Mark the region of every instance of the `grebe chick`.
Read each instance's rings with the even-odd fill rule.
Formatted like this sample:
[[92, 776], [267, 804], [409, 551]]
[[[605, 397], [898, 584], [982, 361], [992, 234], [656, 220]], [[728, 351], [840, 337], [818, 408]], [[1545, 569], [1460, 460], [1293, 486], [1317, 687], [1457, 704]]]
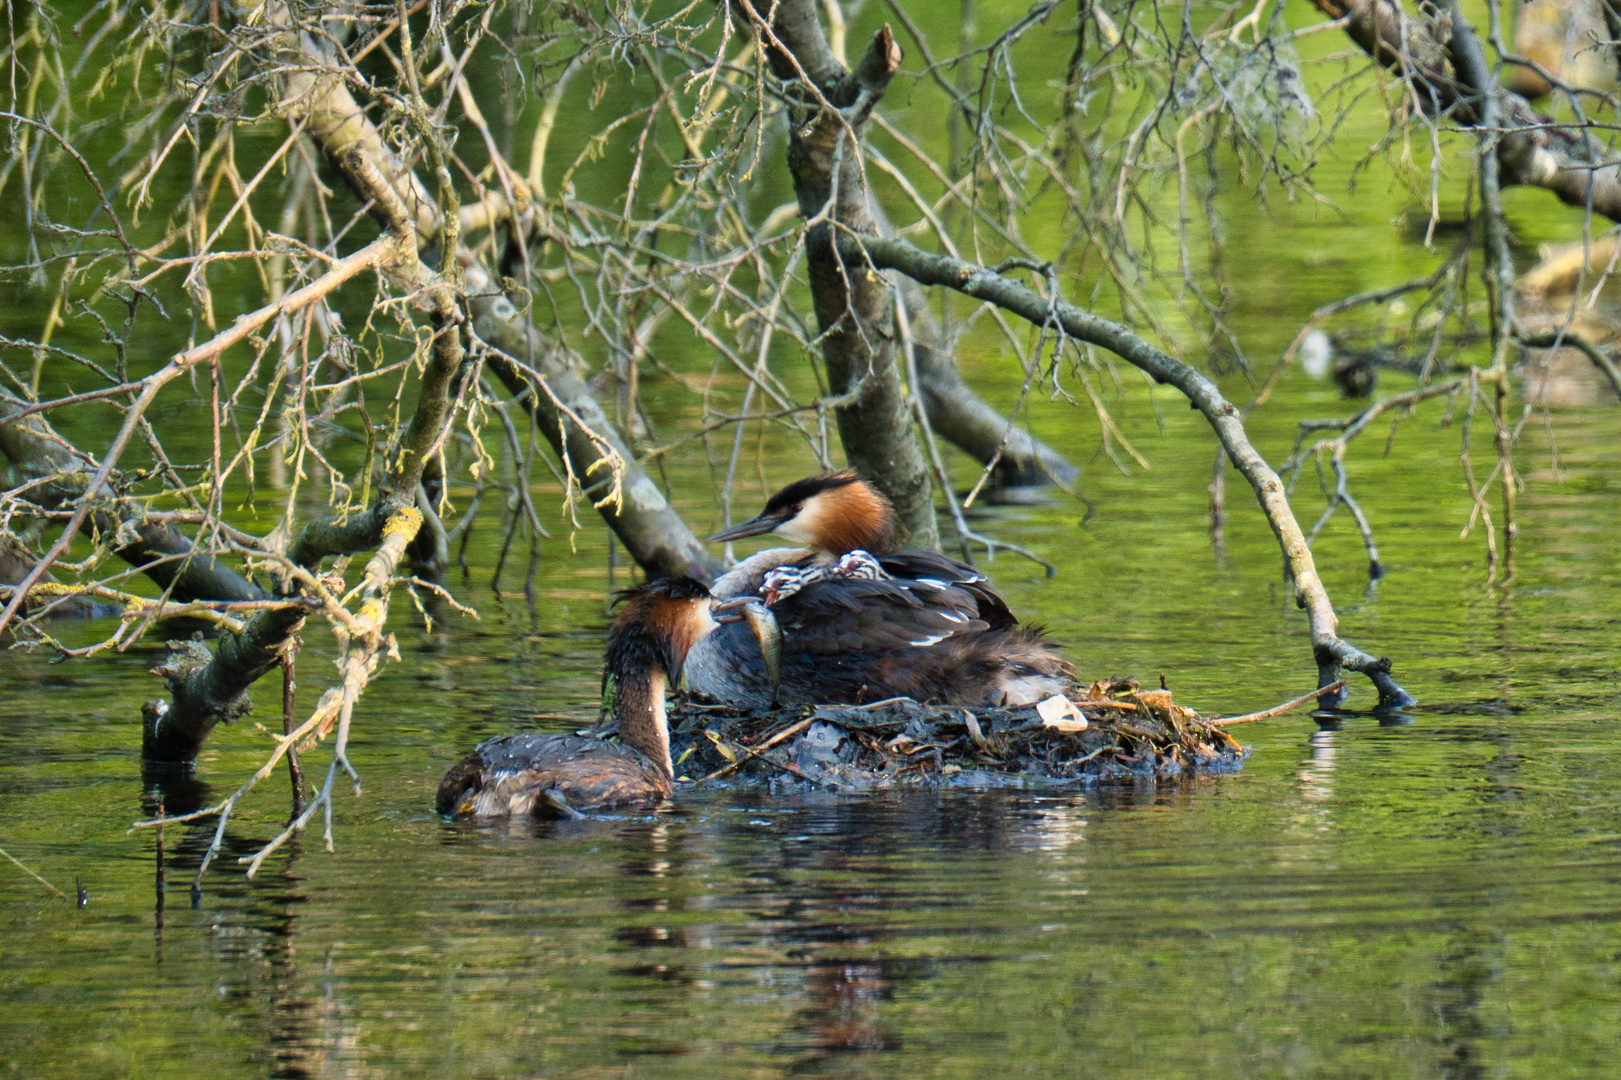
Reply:
[[439, 787], [436, 805], [439, 813], [480, 816], [578, 816], [584, 810], [657, 804], [669, 796], [674, 785], [665, 706], [665, 691], [680, 680], [683, 664], [692, 646], [717, 628], [718, 604], [704, 585], [688, 576], [656, 580], [621, 593], [624, 605], [611, 630], [605, 660], [605, 678], [612, 676], [615, 712], [621, 743], [569, 734], [523, 733], [488, 739], [447, 772]]
[[[1068, 688], [1073, 672], [1037, 628], [1021, 626], [999, 593], [973, 568], [932, 551], [893, 550], [894, 512], [888, 500], [857, 472], [847, 470], [797, 481], [773, 495], [760, 515], [711, 536], [710, 541], [730, 541], [770, 533], [806, 546], [798, 549], [773, 548], [744, 560], [713, 584], [713, 595], [722, 600], [759, 596], [782, 629], [779, 699], [784, 704], [873, 701], [898, 695], [948, 705], [1027, 705]], [[697, 644], [686, 665], [689, 689], [734, 707], [757, 708], [772, 703], [772, 689], [761, 675], [758, 649], [742, 629], [728, 626]]]

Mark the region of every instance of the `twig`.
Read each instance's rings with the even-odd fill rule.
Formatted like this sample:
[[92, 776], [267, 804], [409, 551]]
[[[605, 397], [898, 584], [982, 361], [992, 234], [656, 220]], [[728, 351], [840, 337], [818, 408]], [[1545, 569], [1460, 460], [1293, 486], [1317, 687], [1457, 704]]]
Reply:
[[811, 717], [794, 724], [780, 732], [763, 743], [751, 748], [744, 748], [746, 752], [744, 756], [722, 768], [693, 782], [694, 786], [700, 785], [730, 773], [784, 740], [807, 728], [817, 718]]
[[0, 854], [10, 861], [58, 896], [65, 900], [68, 899], [68, 895], [4, 850], [0, 848]]
[[[283, 738], [289, 738], [293, 732], [296, 685], [296, 660], [299, 649], [299, 640], [295, 636], [289, 638], [282, 653], [283, 695], [282, 699], [283, 711]], [[295, 817], [303, 810], [303, 776], [298, 760], [296, 748], [289, 748], [287, 755], [289, 777], [292, 790], [292, 812]]]
[[1287, 702], [1262, 711], [1230, 717], [1210, 719], [1209, 723], [1219, 727], [1240, 723], [1251, 722], [1271, 718], [1313, 701], [1322, 695], [1336, 693], [1344, 687], [1344, 680], [1340, 680]]

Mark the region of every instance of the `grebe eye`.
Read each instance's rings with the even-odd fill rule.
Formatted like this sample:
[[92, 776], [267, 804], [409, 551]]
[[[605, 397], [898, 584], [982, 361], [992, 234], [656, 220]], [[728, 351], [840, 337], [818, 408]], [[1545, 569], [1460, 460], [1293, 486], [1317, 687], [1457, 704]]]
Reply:
[[796, 515], [802, 512], [804, 508], [804, 503], [798, 503], [791, 507], [789, 512], [791, 516]]

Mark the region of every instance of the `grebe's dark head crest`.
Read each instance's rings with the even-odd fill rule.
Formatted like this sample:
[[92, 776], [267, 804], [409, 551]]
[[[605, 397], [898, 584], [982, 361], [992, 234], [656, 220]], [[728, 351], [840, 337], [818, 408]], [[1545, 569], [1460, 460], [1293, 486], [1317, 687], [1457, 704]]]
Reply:
[[679, 681], [686, 655], [694, 644], [716, 628], [715, 603], [707, 587], [691, 577], [681, 576], [656, 579], [618, 593], [618, 601], [624, 604], [611, 629], [605, 661], [606, 673], [618, 678], [662, 669], [671, 685]]
[[711, 536], [709, 542], [729, 541], [769, 533], [838, 556], [857, 549], [883, 553], [891, 546], [895, 516], [889, 500], [854, 470], [843, 470], [793, 482], [771, 497], [760, 515]]

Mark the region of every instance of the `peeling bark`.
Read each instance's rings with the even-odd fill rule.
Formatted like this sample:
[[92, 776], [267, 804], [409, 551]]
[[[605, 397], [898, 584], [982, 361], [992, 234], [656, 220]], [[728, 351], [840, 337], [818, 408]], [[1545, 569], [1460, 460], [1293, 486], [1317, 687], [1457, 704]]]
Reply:
[[[393, 463], [381, 481], [371, 510], [342, 519], [324, 519], [307, 525], [285, 551], [288, 561], [300, 568], [314, 568], [326, 557], [370, 549], [403, 532], [395, 561], [422, 525], [422, 515], [415, 507], [416, 491], [431, 452], [450, 417], [451, 387], [465, 357], [460, 341], [459, 314], [453, 293], [443, 285], [419, 279], [406, 283], [425, 287], [425, 296], [433, 306], [434, 344], [422, 381], [415, 413], [385, 460]], [[240, 633], [223, 633], [211, 658], [202, 647], [184, 648], [153, 672], [164, 677], [173, 697], [166, 708], [147, 709], [143, 725], [143, 756], [150, 763], [183, 763], [192, 761], [217, 723], [247, 712], [246, 689], [280, 662], [283, 649], [302, 626], [306, 612], [293, 608], [265, 611], [254, 617]]]

